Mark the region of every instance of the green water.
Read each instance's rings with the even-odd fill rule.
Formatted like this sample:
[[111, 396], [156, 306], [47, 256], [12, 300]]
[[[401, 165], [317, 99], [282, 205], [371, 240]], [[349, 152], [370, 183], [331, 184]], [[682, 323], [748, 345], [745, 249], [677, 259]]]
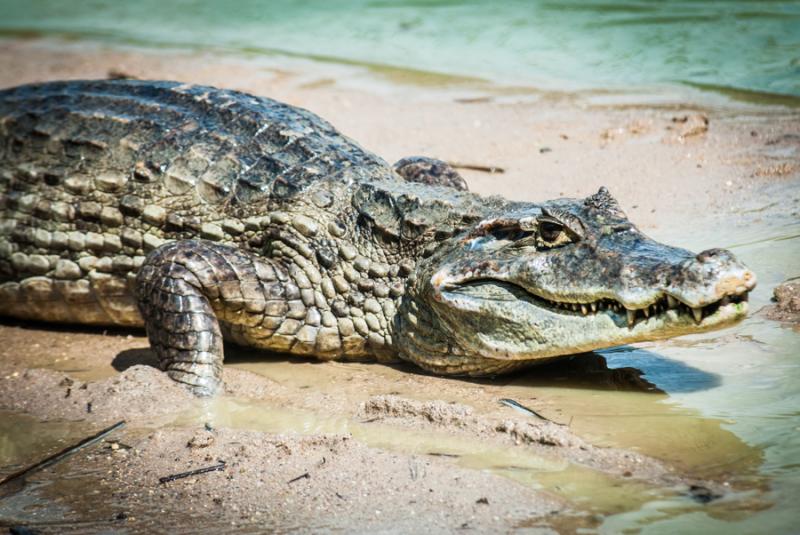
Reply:
[[[736, 327], [708, 335], [691, 336], [658, 343], [603, 352], [612, 367], [635, 366], [645, 372], [645, 377], [669, 394], [670, 402], [677, 407], [696, 409], [707, 417], [723, 421], [724, 428], [763, 455], [758, 474], [769, 482], [761, 497], [762, 505], [748, 505], [753, 496], [739, 496], [740, 503], [732, 502], [727, 515], [715, 514], [714, 509], [671, 514], [681, 504], [655, 501], [638, 510], [609, 517], [603, 524], [602, 533], [617, 533], [622, 530], [640, 529], [649, 534], [700, 533], [748, 534], [755, 533], [797, 533], [800, 528], [800, 474], [798, 467], [800, 456], [800, 330], [777, 324], [758, 313]], [[768, 304], [773, 288], [783, 280], [800, 276], [800, 223], [797, 219], [779, 217], [771, 221], [754, 222], [740, 215], [738, 225], [731, 220], [720, 226], [728, 228], [727, 233], [714, 224], [690, 237], [673, 229], [654, 236], [667, 242], [700, 249], [721, 235], [729, 235], [728, 242], [722, 243], [759, 274], [759, 286], [751, 296], [751, 310], [757, 311]], [[718, 468], [732, 473], [744, 464], [742, 459]]]
[[141, 0], [133, 3], [111, 0], [0, 0], [0, 35], [39, 35], [148, 46], [189, 48], [265, 56], [296, 56], [348, 64], [409, 69], [484, 79], [497, 83], [551, 90], [627, 90], [682, 85], [723, 92], [737, 91], [800, 96], [800, 3], [788, 1], [714, 1], [576, 0], [559, 2], [546, 0], [493, 2], [486, 0], [354, 0], [331, 2], [324, 0], [286, 1]]

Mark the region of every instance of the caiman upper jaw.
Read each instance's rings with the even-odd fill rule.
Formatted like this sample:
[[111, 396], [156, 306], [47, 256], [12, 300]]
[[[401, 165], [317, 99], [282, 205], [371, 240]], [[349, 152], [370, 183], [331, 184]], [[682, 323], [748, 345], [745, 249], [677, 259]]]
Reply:
[[[741, 318], [745, 312], [749, 293], [756, 285], [756, 276], [736, 261], [731, 254], [723, 250], [710, 250], [693, 257], [672, 283], [649, 290], [645, 287], [636, 289], [632, 292], [623, 288], [607, 288], [595, 296], [571, 293], [563, 297], [516, 280], [513, 270], [494, 262], [486, 262], [473, 269], [440, 269], [430, 279], [434, 300], [456, 306], [465, 299], [481, 298], [481, 292], [466, 294], [459, 289], [489, 283], [516, 287], [520, 295], [525, 294], [551, 313], [580, 317], [612, 313], [618, 326], [632, 330], [640, 323], [647, 323], [652, 317], [671, 323], [687, 318], [686, 328], [693, 324], [701, 328], [726, 323], [733, 318]], [[715, 314], [726, 306], [732, 308], [721, 315]], [[715, 273], [709, 281], [706, 270]], [[492, 299], [490, 293], [482, 298]]]
[[[660, 313], [673, 310], [690, 315], [699, 326], [704, 318], [714, 314], [720, 307], [747, 302], [749, 292], [756, 286], [757, 280], [755, 274], [737, 263], [728, 267], [725, 274], [712, 286], [700, 286], [693, 288], [684, 288], [674, 285], [655, 294], [653, 298], [643, 304], [628, 302], [622, 297], [606, 298], [591, 302], [574, 302], [549, 299], [540, 297], [558, 308], [580, 312], [585, 315], [608, 307], [619, 313], [626, 312], [628, 328], [632, 328], [637, 322], [645, 320]], [[736, 261], [726, 250], [712, 250], [711, 254], [704, 252], [697, 255], [697, 259], [701, 264], [722, 259], [728, 262]]]

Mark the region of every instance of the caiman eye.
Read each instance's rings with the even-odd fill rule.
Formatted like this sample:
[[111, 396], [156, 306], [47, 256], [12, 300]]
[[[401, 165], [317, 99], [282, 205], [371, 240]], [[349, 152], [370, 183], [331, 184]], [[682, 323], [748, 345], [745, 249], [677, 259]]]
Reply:
[[562, 235], [564, 228], [560, 223], [549, 221], [541, 221], [539, 225], [539, 236], [543, 241], [552, 243], [557, 241], [561, 233]]
[[580, 239], [572, 230], [559, 220], [549, 216], [544, 215], [537, 220], [536, 243], [536, 248], [544, 250], [564, 246]]

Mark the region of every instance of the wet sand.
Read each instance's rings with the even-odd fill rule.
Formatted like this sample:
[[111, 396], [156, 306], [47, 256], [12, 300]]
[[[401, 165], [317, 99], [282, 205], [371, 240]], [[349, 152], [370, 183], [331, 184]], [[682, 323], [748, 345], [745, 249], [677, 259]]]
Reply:
[[[61, 530], [90, 525], [94, 529], [124, 527], [144, 531], [155, 527], [232, 526], [282, 530], [353, 529], [360, 531], [418, 532], [424, 527], [440, 531], [513, 529], [517, 527], [571, 529], [596, 525], [598, 517], [579, 502], [601, 489], [615, 486], [618, 492], [596, 507], [604, 513], [625, 510], [637, 496], [685, 496], [688, 507], [707, 496], [720, 497], [736, 489], [724, 474], [706, 474], [629, 449], [595, 444], [576, 433], [552, 401], [544, 397], [516, 398], [542, 417], [524, 414], [497, 402], [505, 395], [514, 396], [503, 384], [520, 376], [490, 381], [461, 381], [422, 374], [412, 368], [298, 361], [278, 362], [279, 371], [264, 369], [279, 380], [248, 371], [255, 355], [250, 351], [229, 347], [224, 396], [200, 401], [160, 372], [143, 336], [121, 332], [54, 332], [43, 326], [4, 325], [0, 331], [0, 410], [29, 415], [42, 422], [72, 422], [71, 437], [81, 437], [123, 419], [128, 427], [53, 469], [29, 478], [50, 483], [39, 499], [51, 500], [70, 511], [65, 517], [46, 511], [0, 517], [3, 521]], [[607, 370], [601, 365], [597, 371], [555, 367], [544, 374], [583, 373], [598, 386], [647, 392], [655, 389], [632, 370]], [[4, 473], [28, 464], [58, 447], [15, 451]], [[224, 460], [225, 470], [160, 484], [160, 477], [217, 464]], [[559, 490], [559, 482], [585, 479], [589, 487], [573, 494]], [[281, 380], [280, 365], [302, 368], [293, 374], [308, 385]], [[9, 436], [27, 432], [29, 421], [22, 417], [7, 429]], [[556, 479], [535, 487], [524, 480], [532, 474]], [[707, 437], [723, 446], [728, 437], [712, 428]], [[73, 490], [74, 479], [85, 481], [92, 493]], [[162, 519], [151, 517], [157, 510], [166, 512]], [[337, 367], [317, 374], [312, 368]]]
[[[13, 522], [36, 524], [52, 531], [206, 526], [309, 531], [319, 529], [398, 532], [523, 529], [568, 531], [598, 525], [605, 514], [628, 510], [657, 496], [685, 496], [687, 509], [702, 507], [705, 500], [749, 489], [737, 487], [737, 475], [756, 469], [762, 458], [715, 422], [702, 421], [691, 414], [673, 420], [675, 439], [649, 434], [646, 426], [615, 427], [602, 419], [576, 418], [584, 404], [596, 404], [600, 411], [619, 403], [661, 415], [670, 411], [659, 403], [666, 397], [634, 370], [611, 370], [598, 355], [487, 382], [432, 377], [405, 366], [305, 362], [232, 349], [225, 372], [226, 394], [215, 401], [198, 401], [157, 372], [142, 332], [59, 328], [6, 321], [0, 327], [0, 409], [34, 417], [16, 417], [8, 432], [23, 433], [33, 421], [68, 422], [61, 437], [24, 449], [0, 450], [0, 474], [11, 471], [121, 418], [128, 421], [127, 429], [31, 481], [53, 482], [37, 495], [49, 504], [23, 514], [23, 509], [0, 510], [0, 526]], [[110, 73], [215, 85], [271, 97], [310, 109], [388, 161], [420, 153], [467, 165], [503, 168], [503, 174], [462, 170], [472, 191], [523, 200], [589, 195], [605, 184], [639, 226], [656, 234], [676, 225], [691, 231], [691, 221], [724, 225], [798, 213], [796, 193], [800, 177], [799, 111], [731, 103], [707, 106], [671, 100], [621, 105], [607, 96], [507, 91], [458, 80], [426, 86], [362, 71], [301, 62], [276, 68], [248, 59], [180, 52], [157, 53], [30, 40], [0, 41], [0, 83], [2, 87], [49, 79], [106, 77]], [[216, 463], [224, 459], [226, 469], [161, 485], [159, 477]], [[587, 385], [585, 397], [567, 400], [550, 388], [565, 379]], [[521, 413], [498, 402], [509, 396], [552, 421]], [[708, 468], [717, 454], [736, 460], [736, 470]], [[685, 456], [686, 436], [704, 443], [704, 449]]]

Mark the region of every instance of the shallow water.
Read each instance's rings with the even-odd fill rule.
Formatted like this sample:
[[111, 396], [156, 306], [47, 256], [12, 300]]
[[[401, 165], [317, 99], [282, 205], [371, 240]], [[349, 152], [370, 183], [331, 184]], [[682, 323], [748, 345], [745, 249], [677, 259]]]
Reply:
[[[732, 518], [720, 517], [701, 511], [682, 514], [661, 521], [656, 511], [647, 507], [637, 511], [610, 517], [603, 523], [610, 533], [631, 526], [646, 526], [645, 533], [678, 533], [687, 531], [709, 533], [795, 533], [800, 519], [800, 472], [797, 465], [800, 454], [800, 332], [757, 315], [730, 329], [643, 346], [663, 357], [681, 362], [681, 371], [664, 369], [661, 364], [638, 358], [639, 349], [618, 353], [609, 362], [613, 365], [633, 365], [643, 370], [646, 378], [669, 393], [668, 403], [674, 407], [694, 410], [721, 423], [721, 427], [761, 456], [757, 471], [737, 473], [749, 460], [719, 455], [716, 468], [728, 471], [741, 482], [750, 480], [763, 488], [758, 501], [765, 500], [771, 507], [763, 510], [764, 504], [744, 498], [741, 509], [732, 509]], [[721, 236], [728, 236], [728, 243], [723, 243], [759, 275], [759, 287], [752, 293], [750, 302], [753, 312], [768, 304], [774, 286], [786, 279], [800, 276], [800, 221], [795, 217], [781, 217], [768, 223], [745, 218], [727, 221], [728, 231], [719, 232], [719, 227], [681, 236], [679, 232], [652, 233], [656, 238], [697, 250], [707, 247]], [[681, 388], [709, 374], [717, 375], [719, 383], [709, 388]], [[697, 446], [704, 449], [712, 446], [701, 442]], [[747, 515], [749, 503], [756, 511]]]
[[112, 0], [56, 1], [4, 0], [0, 32], [9, 35], [56, 35], [80, 40], [230, 52], [261, 57], [302, 57], [342, 64], [361, 65], [389, 73], [394, 69], [409, 72], [443, 74], [548, 90], [603, 90], [632, 91], [644, 87], [683, 84], [757, 100], [762, 93], [800, 96], [800, 3], [789, 1], [662, 1], [630, 0], [553, 2], [549, 0], [494, 2], [484, 0], [350, 0], [342, 2], [274, 0], [270, 2], [247, 0], [234, 3], [206, 0], [117, 2]]

